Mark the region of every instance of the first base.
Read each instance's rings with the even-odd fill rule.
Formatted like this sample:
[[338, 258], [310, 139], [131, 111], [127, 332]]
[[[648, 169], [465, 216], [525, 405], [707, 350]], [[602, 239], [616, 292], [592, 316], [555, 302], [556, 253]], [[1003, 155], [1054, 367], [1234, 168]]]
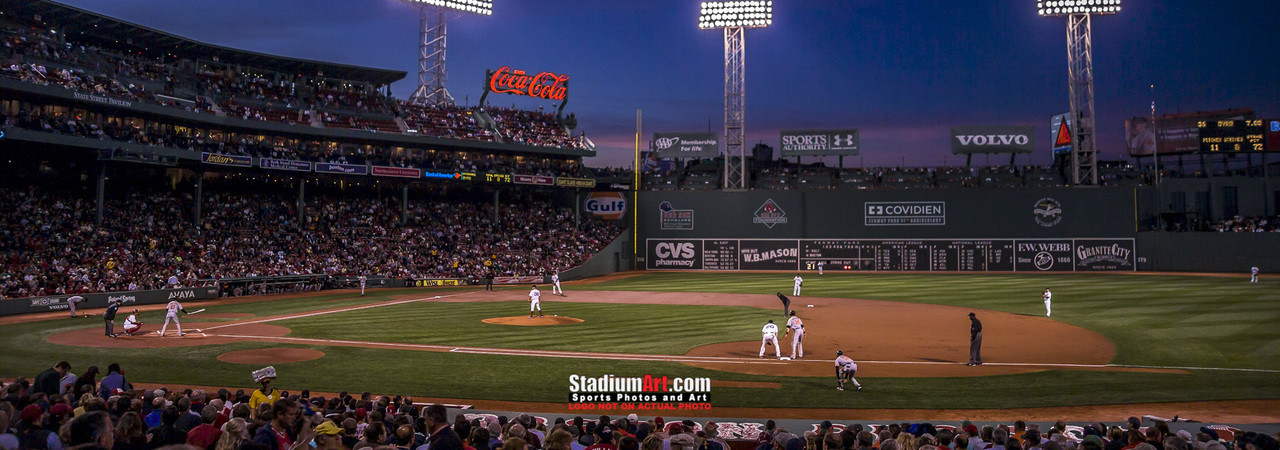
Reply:
[[781, 357], [778, 359], [786, 361], [792, 359], [789, 357]]

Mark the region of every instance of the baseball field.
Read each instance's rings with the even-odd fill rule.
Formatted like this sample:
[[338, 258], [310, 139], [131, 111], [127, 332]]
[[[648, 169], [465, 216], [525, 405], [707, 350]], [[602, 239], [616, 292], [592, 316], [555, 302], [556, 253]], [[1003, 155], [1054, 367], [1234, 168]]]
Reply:
[[[564, 409], [570, 375], [710, 377], [715, 408], [866, 409], [956, 410], [1065, 407], [1172, 402], [1193, 417], [1198, 406], [1243, 400], [1236, 408], [1263, 421], [1280, 421], [1280, 280], [1272, 277], [1251, 284], [1246, 276], [1151, 274], [805, 274], [804, 292], [791, 305], [806, 323], [805, 358], [788, 361], [758, 357], [760, 329], [768, 319], [786, 323], [776, 292], [791, 294], [791, 273], [650, 273], [625, 274], [565, 284], [566, 296], [554, 295], [543, 285], [543, 319], [528, 320], [528, 285], [488, 292], [475, 288], [434, 288], [331, 292], [242, 298], [185, 305], [205, 312], [183, 318], [185, 337], [156, 337], [164, 313], [154, 304], [140, 313], [146, 334], [113, 339], [103, 336], [101, 317], [69, 318], [64, 315], [0, 318], [0, 377], [30, 377], [60, 360], [70, 361], [74, 372], [118, 361], [134, 383], [252, 388], [251, 371], [272, 364], [280, 373], [277, 388], [322, 391], [369, 391], [530, 410]], [[863, 391], [835, 391], [833, 359], [838, 349], [858, 360]], [[983, 367], [968, 367], [968, 312], [975, 312], [984, 325]], [[1041, 295], [1046, 286], [1054, 291], [1053, 317], [1046, 317]], [[791, 352], [791, 337], [781, 337], [783, 356]], [[117, 318], [117, 329], [131, 308], [126, 304]]]

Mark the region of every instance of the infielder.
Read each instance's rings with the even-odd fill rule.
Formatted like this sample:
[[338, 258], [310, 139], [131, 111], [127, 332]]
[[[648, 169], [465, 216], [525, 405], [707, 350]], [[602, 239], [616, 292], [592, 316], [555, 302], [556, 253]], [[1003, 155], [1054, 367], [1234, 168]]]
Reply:
[[767, 345], [772, 344], [775, 350], [775, 357], [781, 358], [780, 351], [780, 347], [777, 339], [778, 327], [770, 318], [762, 330], [762, 343], [759, 354], [759, 358], [763, 358]]
[[1259, 270], [1258, 267], [1254, 266], [1252, 267], [1251, 268], [1251, 282], [1256, 283], [1258, 279]]
[[558, 270], [552, 275], [553, 289], [553, 294], [558, 294], [564, 297], [564, 293], [562, 289], [560, 284], [560, 280], [558, 274]]
[[794, 278], [793, 296], [799, 296], [801, 292], [801, 288], [803, 280], [797, 272]]
[[168, 303], [166, 307], [166, 316], [164, 324], [160, 333], [160, 337], [164, 337], [167, 329], [167, 325], [172, 321], [177, 327], [178, 336], [186, 336], [181, 330], [180, 320], [179, 322], [177, 314], [180, 311], [185, 314], [189, 314], [178, 301], [174, 300]]
[[805, 334], [805, 330], [802, 320], [795, 315], [795, 311], [791, 311], [787, 324], [787, 332], [792, 333], [792, 346], [791, 359], [798, 359], [803, 357], [803, 338]]
[[76, 308], [79, 303], [86, 301], [84, 297], [76, 295], [71, 297], [67, 298], [66, 302], [68, 303], [70, 311], [70, 317], [76, 317]]
[[858, 391], [862, 390], [860, 383], [854, 378], [857, 368], [857, 363], [843, 353], [843, 351], [837, 351], [837, 357], [835, 360], [835, 364], [837, 375], [838, 385], [837, 390], [845, 391], [844, 385], [847, 381], [852, 382]]
[[136, 316], [138, 312], [138, 309], [133, 309], [131, 314], [126, 319], [123, 325], [123, 329], [127, 335], [132, 336], [140, 330], [142, 323], [138, 321]]
[[539, 318], [544, 316], [540, 308], [540, 291], [538, 290], [536, 285], [534, 285], [529, 293], [530, 301], [531, 299], [530, 314], [530, 318], [534, 317], [533, 313], [536, 310]]
[[1043, 294], [1043, 298], [1046, 309], [1046, 317], [1051, 317], [1051, 302], [1052, 294], [1049, 288], [1046, 288]]
[[363, 275], [359, 275], [358, 278], [360, 288], [361, 292], [361, 296], [365, 295], [366, 286], [367, 282], [367, 277]]

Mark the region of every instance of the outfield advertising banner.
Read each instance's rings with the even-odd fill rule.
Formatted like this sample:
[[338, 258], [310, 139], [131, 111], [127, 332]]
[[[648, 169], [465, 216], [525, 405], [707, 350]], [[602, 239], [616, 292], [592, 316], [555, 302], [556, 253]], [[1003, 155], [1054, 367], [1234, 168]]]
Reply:
[[859, 154], [860, 140], [859, 129], [839, 129], [835, 130], [784, 130], [780, 132], [781, 156], [815, 156], [836, 155], [855, 156]]
[[655, 133], [651, 145], [651, 151], [661, 158], [713, 158], [719, 156], [720, 150], [719, 136], [715, 133]]
[[969, 272], [1136, 271], [1135, 239], [1130, 238], [1080, 238], [1076, 239], [683, 239], [647, 239], [647, 270], [771, 270], [784, 271], [815, 270], [818, 262], [830, 271], [950, 271]]
[[240, 155], [229, 155], [214, 153], [202, 152], [201, 159], [202, 163], [240, 167], [252, 167], [252, 157]]
[[265, 158], [259, 158], [259, 167], [266, 169], [295, 171], [302, 172], [310, 172], [312, 169], [311, 163], [306, 161], [289, 160]]
[[545, 186], [550, 186], [555, 184], [555, 178], [550, 176], [514, 174], [512, 177], [512, 182], [516, 184], [538, 185]]
[[1051, 116], [1050, 132], [1051, 130], [1052, 154], [1057, 155], [1071, 152], [1072, 144], [1074, 137], [1074, 122], [1071, 118], [1070, 112]]
[[[210, 287], [176, 289], [80, 294], [85, 300], [77, 305], [78, 310], [106, 307], [108, 302], [112, 300], [119, 301], [122, 306], [166, 303], [172, 300], [187, 301], [219, 298], [218, 288]], [[66, 311], [70, 308], [66, 301], [71, 295], [54, 295], [0, 300], [0, 316], [55, 311]]]
[[1034, 126], [961, 126], [952, 128], [951, 139], [952, 154], [959, 154], [1023, 153], [1031, 153], [1034, 149]]
[[316, 163], [314, 168], [315, 172], [322, 173], [328, 173], [354, 175], [367, 175], [369, 172], [369, 167], [364, 165], [343, 164], [335, 163]]
[[397, 177], [406, 178], [417, 178], [421, 177], [421, 169], [413, 168], [382, 166], [372, 166], [372, 175], [377, 176]]
[[620, 192], [592, 192], [586, 199], [584, 205], [587, 211], [600, 218], [610, 220], [616, 220], [620, 219], [625, 215], [627, 208], [627, 202], [624, 193]]
[[591, 178], [581, 178], [557, 177], [555, 180], [555, 185], [559, 187], [578, 188], [595, 188], [596, 184], [596, 180]]

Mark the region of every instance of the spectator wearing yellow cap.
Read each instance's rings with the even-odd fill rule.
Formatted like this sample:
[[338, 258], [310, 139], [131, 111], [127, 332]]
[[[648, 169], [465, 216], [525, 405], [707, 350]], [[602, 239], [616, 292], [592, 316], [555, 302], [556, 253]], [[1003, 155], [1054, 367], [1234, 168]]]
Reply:
[[342, 442], [341, 435], [341, 429], [332, 420], [326, 420], [314, 429], [315, 436], [313, 440], [316, 446], [315, 448], [321, 450], [333, 450], [346, 449]]

